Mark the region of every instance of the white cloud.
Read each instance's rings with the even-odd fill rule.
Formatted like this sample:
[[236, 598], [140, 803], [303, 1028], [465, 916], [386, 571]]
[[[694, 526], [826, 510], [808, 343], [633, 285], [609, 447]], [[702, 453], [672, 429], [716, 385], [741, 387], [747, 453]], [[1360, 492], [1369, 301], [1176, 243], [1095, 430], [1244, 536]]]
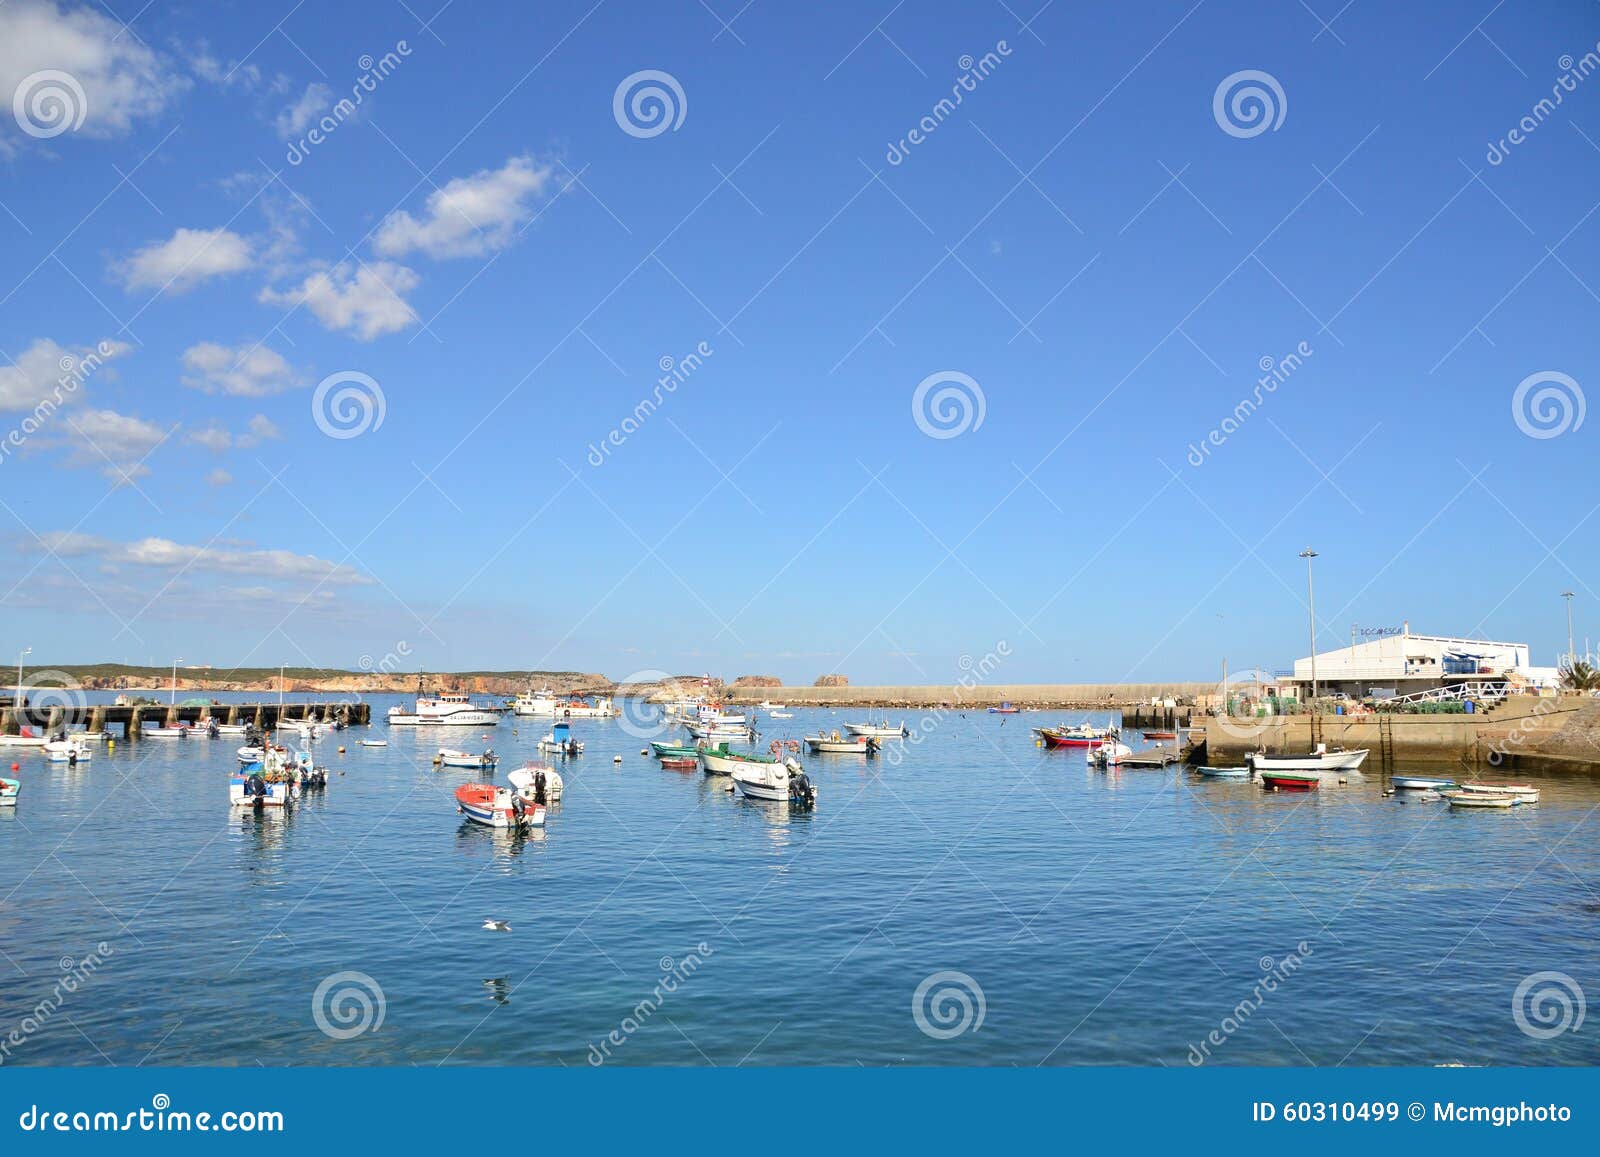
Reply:
[[231, 484], [234, 480], [232, 475], [224, 469], [215, 468], [206, 475], [205, 481], [207, 485], [216, 488]]
[[201, 79], [225, 88], [236, 88], [246, 92], [263, 91], [270, 95], [283, 95], [290, 91], [291, 79], [283, 73], [265, 74], [255, 63], [231, 61], [225, 66], [212, 52], [207, 41], [199, 40], [188, 56], [190, 66]]
[[83, 347], [63, 347], [51, 340], [42, 338], [33, 342], [13, 364], [0, 366], [0, 410], [33, 410], [46, 400], [64, 401], [81, 390], [85, 372], [93, 373], [84, 363], [84, 359], [94, 357], [104, 362], [128, 352], [132, 348], [126, 343], [103, 341], [94, 349]]
[[418, 275], [407, 267], [387, 262], [375, 262], [355, 267], [344, 265], [309, 275], [299, 287], [280, 292], [266, 287], [257, 297], [262, 303], [286, 307], [305, 305], [328, 329], [352, 331], [363, 340], [403, 330], [418, 321], [416, 315], [402, 296], [421, 283]]
[[63, 427], [52, 427], [53, 434], [48, 444], [67, 446], [70, 450], [66, 465], [77, 467], [97, 467], [106, 476], [121, 485], [146, 476], [151, 472], [142, 461], [167, 439], [169, 431], [154, 422], [109, 410], [89, 410], [63, 416]]
[[257, 414], [249, 422], [246, 432], [235, 435], [220, 423], [212, 422], [189, 433], [184, 441], [202, 447], [214, 453], [221, 453], [235, 447], [245, 449], [256, 446], [265, 441], [281, 439], [282, 433], [278, 426], [264, 415]]
[[212, 342], [201, 342], [183, 351], [182, 362], [187, 373], [182, 380], [185, 385], [208, 392], [247, 397], [262, 397], [292, 389], [302, 383], [290, 365], [280, 354], [261, 344], [230, 347]]
[[168, 539], [150, 537], [134, 542], [119, 542], [95, 535], [73, 532], [49, 532], [39, 537], [47, 548], [60, 557], [94, 557], [104, 564], [138, 566], [167, 570], [190, 570], [250, 576], [258, 580], [312, 580], [331, 584], [366, 585], [375, 581], [354, 568], [307, 555], [281, 550], [238, 550], [212, 544], [204, 546], [185, 545]]
[[501, 170], [484, 170], [467, 177], [456, 178], [428, 196], [424, 216], [419, 220], [403, 209], [392, 213], [381, 223], [374, 240], [374, 249], [383, 256], [398, 257], [416, 250], [435, 258], [477, 256], [506, 247], [533, 214], [532, 201], [542, 194], [553, 180], [554, 168], [537, 166], [528, 156], [512, 157]]
[[[82, 93], [84, 109], [83, 123], [74, 132], [99, 137], [124, 135], [136, 120], [155, 116], [189, 83], [171, 64], [116, 21], [87, 4], [68, 10], [49, 0], [13, 0], [0, 6], [0, 91], [9, 106], [23, 80], [48, 69], [67, 74]], [[39, 86], [46, 83], [67, 101], [67, 121], [76, 120], [78, 94], [63, 82], [35, 81], [26, 92], [37, 97], [44, 91]], [[31, 105], [33, 121], [52, 131], [59, 126], [63, 106], [46, 101]], [[0, 124], [21, 134], [18, 121], [6, 114]]]
[[275, 124], [279, 137], [285, 141], [300, 137], [304, 132], [332, 102], [333, 94], [329, 86], [316, 82], [310, 83], [302, 94], [278, 114]]
[[186, 292], [209, 278], [235, 273], [251, 268], [253, 261], [250, 242], [243, 237], [224, 228], [205, 230], [179, 228], [170, 239], [145, 246], [113, 267], [129, 290], [140, 288], [170, 289], [176, 293]]

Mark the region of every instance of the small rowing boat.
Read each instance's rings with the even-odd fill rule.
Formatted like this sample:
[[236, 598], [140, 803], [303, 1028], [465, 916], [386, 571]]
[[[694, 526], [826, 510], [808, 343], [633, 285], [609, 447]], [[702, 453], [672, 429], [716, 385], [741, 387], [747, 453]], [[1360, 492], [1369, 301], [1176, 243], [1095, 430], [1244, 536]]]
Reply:
[[1113, 734], [1109, 728], [1098, 728], [1085, 724], [1069, 727], [1041, 728], [1036, 731], [1046, 748], [1094, 748], [1100, 746]]
[[1169, 730], [1143, 730], [1142, 734], [1144, 738], [1149, 741], [1173, 741], [1177, 739], [1177, 732]]
[[1209, 778], [1230, 779], [1248, 779], [1251, 773], [1249, 767], [1221, 767], [1197, 766], [1194, 770], [1201, 775]]
[[371, 748], [378, 748], [388, 746], [387, 740], [377, 739], [364, 739], [357, 742], [359, 746]]
[[436, 755], [435, 762], [446, 767], [490, 769], [497, 765], [498, 757], [491, 749], [479, 754], [453, 749], [441, 748]]
[[1304, 774], [1288, 772], [1261, 772], [1262, 785], [1269, 790], [1304, 792], [1316, 790], [1319, 786], [1321, 781], [1320, 777], [1314, 774]]
[[1509, 809], [1521, 802], [1516, 796], [1505, 794], [1493, 794], [1486, 792], [1455, 791], [1441, 793], [1453, 808]]
[[1013, 714], [1018, 713], [1020, 709], [1016, 707], [1009, 701], [1004, 701], [1000, 705], [987, 708], [987, 712], [993, 714]]
[[1504, 795], [1510, 796], [1519, 803], [1538, 803], [1540, 790], [1530, 785], [1500, 785], [1477, 783], [1466, 783], [1459, 786], [1462, 792], [1469, 794]]
[[815, 753], [872, 755], [879, 750], [878, 740], [868, 737], [854, 737], [842, 736], [837, 730], [828, 735], [805, 737], [804, 742], [810, 752]]
[[1399, 790], [1426, 790], [1441, 791], [1458, 786], [1455, 781], [1445, 778], [1421, 776], [1397, 775], [1391, 779], [1392, 786]]
[[12, 778], [0, 778], [0, 807], [15, 807], [20, 789], [20, 781]]

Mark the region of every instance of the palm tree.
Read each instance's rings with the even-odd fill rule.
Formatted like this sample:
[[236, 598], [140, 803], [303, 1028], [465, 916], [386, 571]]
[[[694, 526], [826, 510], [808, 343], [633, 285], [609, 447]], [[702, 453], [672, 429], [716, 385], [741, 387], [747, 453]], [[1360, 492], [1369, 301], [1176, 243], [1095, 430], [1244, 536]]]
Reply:
[[1561, 680], [1564, 688], [1576, 691], [1591, 691], [1600, 690], [1600, 670], [1590, 663], [1580, 660], [1574, 660], [1571, 665], [1561, 668]]

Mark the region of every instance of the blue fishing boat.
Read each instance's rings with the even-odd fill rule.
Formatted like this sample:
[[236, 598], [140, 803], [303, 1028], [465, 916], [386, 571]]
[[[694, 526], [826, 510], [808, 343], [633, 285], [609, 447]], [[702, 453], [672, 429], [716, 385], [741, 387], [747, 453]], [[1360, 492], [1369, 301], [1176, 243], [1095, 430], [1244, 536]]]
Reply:
[[1223, 767], [1197, 766], [1195, 770], [1201, 775], [1209, 778], [1230, 779], [1248, 779], [1251, 773], [1249, 767]]

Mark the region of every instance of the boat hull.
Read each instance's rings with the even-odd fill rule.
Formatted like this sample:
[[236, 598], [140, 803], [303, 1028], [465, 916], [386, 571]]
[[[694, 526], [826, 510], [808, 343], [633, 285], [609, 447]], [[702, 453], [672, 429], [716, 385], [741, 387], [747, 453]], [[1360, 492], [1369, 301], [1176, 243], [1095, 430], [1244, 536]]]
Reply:
[[479, 825], [497, 829], [543, 827], [545, 823], [546, 807], [523, 800], [520, 815], [514, 801], [521, 798], [510, 791], [491, 784], [469, 784], [457, 789], [456, 796], [459, 811], [470, 821]]
[[859, 738], [894, 739], [904, 738], [906, 734], [906, 729], [903, 724], [895, 727], [851, 724], [847, 723], [842, 725], [843, 730], [850, 735]]
[[1259, 775], [1271, 772], [1295, 772], [1299, 773], [1318, 772], [1356, 772], [1369, 754], [1367, 748], [1349, 751], [1313, 753], [1303, 755], [1270, 755], [1262, 753], [1252, 753], [1246, 757], [1248, 763]]
[[866, 738], [855, 740], [807, 737], [804, 741], [809, 751], [813, 753], [869, 755], [874, 753], [874, 747], [869, 744]]
[[1393, 788], [1401, 790], [1441, 790], [1458, 786], [1455, 781], [1441, 778], [1418, 776], [1394, 776], [1391, 781]]
[[1306, 792], [1316, 790], [1320, 783], [1320, 778], [1316, 776], [1277, 774], [1263, 771], [1261, 778], [1264, 787], [1274, 790], [1292, 792]]

